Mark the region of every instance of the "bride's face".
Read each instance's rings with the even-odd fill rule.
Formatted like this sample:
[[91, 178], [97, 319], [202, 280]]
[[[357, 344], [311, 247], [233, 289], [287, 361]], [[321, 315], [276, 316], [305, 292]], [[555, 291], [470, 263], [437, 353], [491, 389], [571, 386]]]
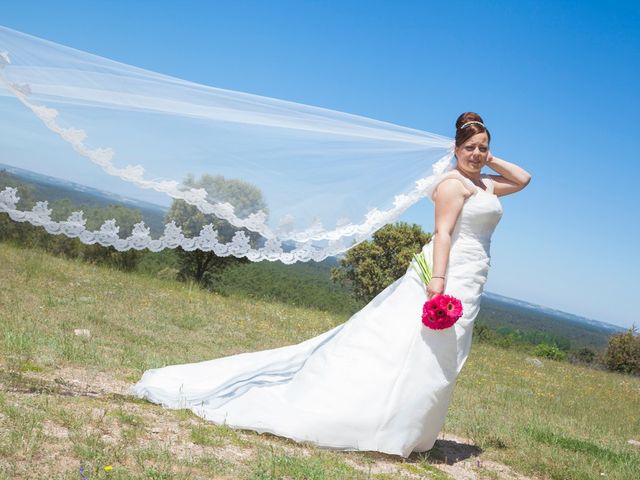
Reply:
[[487, 132], [482, 132], [473, 136], [460, 146], [455, 148], [455, 153], [457, 160], [457, 164], [458, 168], [470, 174], [477, 174], [486, 163], [489, 152], [489, 142]]

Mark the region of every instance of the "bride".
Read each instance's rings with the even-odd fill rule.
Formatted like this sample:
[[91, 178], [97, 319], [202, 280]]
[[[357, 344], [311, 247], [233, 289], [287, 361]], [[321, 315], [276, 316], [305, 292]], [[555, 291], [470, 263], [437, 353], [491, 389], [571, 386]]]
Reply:
[[[490, 134], [479, 115], [468, 111], [457, 118], [455, 141], [456, 167], [440, 178], [431, 196], [435, 204], [435, 230], [432, 241], [422, 249], [434, 275], [426, 288], [412, 268], [343, 324], [301, 343], [263, 351], [244, 353], [197, 363], [169, 366], [146, 371], [140, 381], [131, 387], [131, 394], [172, 409], [189, 409], [206, 420], [236, 428], [270, 433], [327, 448], [346, 450], [371, 450], [404, 456], [431, 449], [444, 423], [456, 379], [469, 355], [474, 321], [480, 307], [480, 298], [490, 265], [490, 238], [503, 213], [498, 197], [521, 191], [530, 181], [530, 174], [518, 166], [493, 156], [489, 150]], [[427, 299], [438, 293], [447, 293], [461, 299], [464, 314], [450, 329], [429, 330], [420, 322], [422, 306]], [[485, 166], [495, 171], [496, 176], [480, 173]]]

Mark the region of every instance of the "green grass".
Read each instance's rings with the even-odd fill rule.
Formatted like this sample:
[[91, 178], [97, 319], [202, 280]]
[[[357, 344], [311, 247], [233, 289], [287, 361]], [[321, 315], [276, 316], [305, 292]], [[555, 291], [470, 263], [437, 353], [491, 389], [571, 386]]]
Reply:
[[191, 439], [194, 444], [205, 446], [211, 446], [234, 445], [241, 447], [245, 447], [250, 445], [250, 443], [242, 438], [237, 431], [227, 426], [219, 426], [199, 425], [200, 424], [192, 426], [191, 431]]
[[[451, 478], [438, 468], [438, 456], [383, 457], [396, 465], [395, 473], [368, 471], [381, 457], [371, 453], [325, 451], [274, 436], [209, 424], [187, 411], [173, 411], [117, 393], [117, 387], [137, 381], [144, 370], [169, 364], [191, 362], [300, 342], [346, 321], [348, 316], [231, 294], [225, 296], [206, 292], [194, 286], [138, 273], [125, 273], [50, 256], [0, 243], [0, 478], [78, 479], [81, 465], [91, 478], [242, 479], [369, 479], [402, 478], [403, 473], [433, 479]], [[640, 479], [640, 449], [626, 443], [630, 439], [640, 440], [640, 378], [543, 359], [542, 368], [528, 364], [525, 353], [476, 342], [456, 385], [444, 431], [471, 439], [481, 448], [481, 460], [504, 463], [519, 473], [537, 478], [566, 479]], [[91, 338], [75, 336], [74, 329], [89, 329]], [[479, 478], [492, 478], [496, 472], [478, 470]], [[95, 385], [112, 381], [99, 391]]]
[[248, 478], [252, 480], [272, 480], [284, 478], [295, 480], [320, 480], [329, 478], [334, 479], [341, 479], [356, 478], [361, 476], [358, 471], [342, 462], [335, 455], [318, 452], [308, 457], [295, 456], [275, 451], [271, 449], [260, 449], [255, 467]]
[[627, 444], [628, 439], [640, 439], [640, 378], [585, 367], [552, 360], [543, 360], [543, 367], [531, 366], [526, 360], [526, 354], [478, 343], [473, 345], [472, 352], [459, 378], [447, 420], [446, 428], [471, 438], [482, 448], [491, 451], [491, 458], [515, 467], [520, 472], [561, 479], [603, 478], [640, 478], [640, 449]]
[[618, 463], [622, 465], [626, 464], [640, 471], [640, 456], [625, 452], [617, 452], [609, 448], [602, 447], [591, 442], [571, 437], [542, 428], [537, 428], [533, 426], [526, 426], [523, 431], [536, 441], [545, 444], [558, 447], [573, 452], [580, 452], [586, 454], [588, 457], [605, 462]]

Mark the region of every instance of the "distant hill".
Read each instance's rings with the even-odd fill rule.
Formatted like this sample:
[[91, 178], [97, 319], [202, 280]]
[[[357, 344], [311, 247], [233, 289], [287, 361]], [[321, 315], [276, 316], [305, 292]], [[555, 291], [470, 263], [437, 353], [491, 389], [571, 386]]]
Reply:
[[489, 292], [485, 292], [482, 297], [480, 313], [478, 318], [489, 326], [495, 329], [506, 327], [523, 331], [533, 331], [542, 332], [567, 339], [571, 343], [571, 348], [590, 347], [600, 350], [604, 348], [610, 335], [626, 331], [624, 328], [617, 326], [538, 305]]

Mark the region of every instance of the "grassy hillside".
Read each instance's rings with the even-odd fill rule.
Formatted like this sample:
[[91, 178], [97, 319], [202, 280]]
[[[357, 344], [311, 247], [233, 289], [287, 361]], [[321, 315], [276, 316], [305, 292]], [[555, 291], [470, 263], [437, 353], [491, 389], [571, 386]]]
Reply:
[[292, 265], [286, 265], [280, 262], [261, 262], [244, 264], [224, 272], [220, 280], [215, 286], [216, 291], [227, 295], [232, 294], [259, 299], [271, 300], [297, 306], [319, 309], [343, 316], [349, 316], [357, 311], [363, 306], [362, 302], [356, 301], [347, 289], [335, 283], [330, 280], [331, 260], [320, 262], [297, 263]]
[[[522, 353], [476, 343], [457, 383], [445, 428], [446, 439], [439, 440], [429, 456], [414, 455], [410, 459], [366, 453], [337, 453], [302, 445], [276, 437], [211, 425], [188, 413], [172, 411], [126, 396], [126, 389], [145, 369], [176, 363], [198, 361], [241, 352], [275, 347], [302, 341], [346, 320], [348, 316], [235, 295], [221, 296], [184, 284], [141, 274], [129, 274], [54, 257], [0, 243], [0, 478], [80, 478], [80, 467], [87, 478], [228, 479], [460, 478], [444, 472], [463, 466], [477, 478], [505, 478], [506, 465], [527, 478], [577, 479], [640, 479], [640, 448], [627, 442], [640, 439], [640, 379], [546, 360], [538, 367]], [[74, 335], [74, 329], [88, 329], [91, 338]]]

